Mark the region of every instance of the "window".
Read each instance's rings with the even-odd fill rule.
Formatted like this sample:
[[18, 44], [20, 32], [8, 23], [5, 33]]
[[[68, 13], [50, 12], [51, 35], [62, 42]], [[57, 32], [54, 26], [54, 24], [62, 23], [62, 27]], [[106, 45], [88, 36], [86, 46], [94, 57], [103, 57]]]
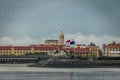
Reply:
[[111, 49], [110, 50], [111, 52]]
[[113, 50], [114, 52], [114, 49]]
[[116, 50], [119, 51], [119, 49]]

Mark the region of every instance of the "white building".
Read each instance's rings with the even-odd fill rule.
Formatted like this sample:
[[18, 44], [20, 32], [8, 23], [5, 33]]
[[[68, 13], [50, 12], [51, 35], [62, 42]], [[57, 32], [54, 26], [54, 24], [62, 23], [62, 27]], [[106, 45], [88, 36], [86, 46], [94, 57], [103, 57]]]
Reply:
[[120, 44], [116, 44], [114, 41], [113, 43], [105, 45], [107, 44], [104, 44], [103, 47], [103, 54], [104, 56], [115, 57], [120, 57]]

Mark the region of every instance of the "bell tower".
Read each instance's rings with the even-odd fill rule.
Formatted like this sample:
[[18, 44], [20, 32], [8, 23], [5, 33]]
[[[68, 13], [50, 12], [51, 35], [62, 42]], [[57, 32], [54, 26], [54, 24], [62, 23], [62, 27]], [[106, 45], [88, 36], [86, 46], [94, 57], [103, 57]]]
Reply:
[[64, 33], [61, 31], [59, 34], [59, 43], [60, 45], [64, 45]]

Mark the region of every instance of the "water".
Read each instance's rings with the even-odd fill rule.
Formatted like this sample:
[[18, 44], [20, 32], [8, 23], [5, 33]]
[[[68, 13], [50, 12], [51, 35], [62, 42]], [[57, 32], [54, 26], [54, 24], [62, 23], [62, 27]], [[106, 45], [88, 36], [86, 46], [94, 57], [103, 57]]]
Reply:
[[15, 66], [16, 65], [12, 66], [10, 65], [4, 66], [6, 65], [0, 65], [0, 80], [120, 80], [120, 69], [118, 68], [33, 68], [19, 65]]
[[83, 72], [0, 72], [0, 80], [120, 80], [120, 72], [93, 72], [89, 73]]

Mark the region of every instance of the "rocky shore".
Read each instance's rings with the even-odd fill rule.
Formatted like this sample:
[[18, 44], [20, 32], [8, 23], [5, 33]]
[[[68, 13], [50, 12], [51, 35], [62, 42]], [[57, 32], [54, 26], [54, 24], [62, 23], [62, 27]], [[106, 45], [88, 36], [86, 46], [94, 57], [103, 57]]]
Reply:
[[43, 67], [58, 68], [120, 68], [120, 61], [116, 60], [111, 60], [113, 61], [108, 60], [102, 61], [103, 60], [99, 61], [86, 61], [82, 60], [84, 61], [80, 61], [68, 60], [70, 61], [62, 60], [51, 60], [49, 61], [41, 61], [38, 63], [37, 63], [30, 65], [27, 66], [31, 67]]

